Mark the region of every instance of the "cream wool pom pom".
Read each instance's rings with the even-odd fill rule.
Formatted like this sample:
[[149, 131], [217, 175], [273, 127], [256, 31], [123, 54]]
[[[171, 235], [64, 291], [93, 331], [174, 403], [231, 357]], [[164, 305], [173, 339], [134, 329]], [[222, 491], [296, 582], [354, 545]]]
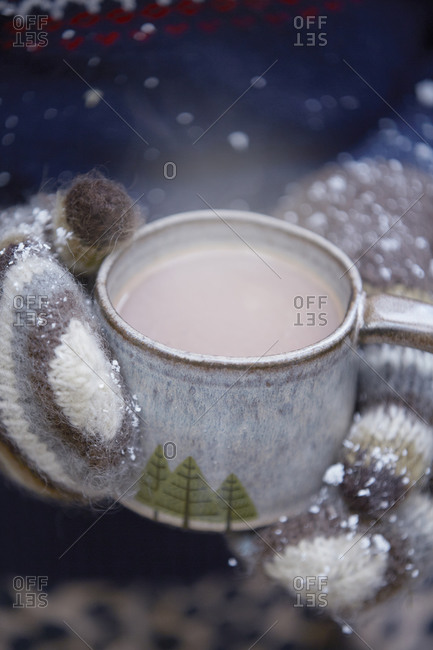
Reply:
[[[377, 595], [381, 588], [385, 586], [389, 557], [388, 553], [390, 545], [382, 535], [363, 536], [360, 532], [354, 536], [342, 534], [327, 538], [319, 536], [311, 539], [304, 539], [294, 546], [289, 545], [282, 551], [264, 564], [264, 569], [267, 575], [286, 588], [295, 598], [298, 593], [304, 603], [314, 602], [317, 607], [329, 607], [335, 613], [347, 613], [360, 608]], [[350, 550], [356, 544], [356, 549]]]

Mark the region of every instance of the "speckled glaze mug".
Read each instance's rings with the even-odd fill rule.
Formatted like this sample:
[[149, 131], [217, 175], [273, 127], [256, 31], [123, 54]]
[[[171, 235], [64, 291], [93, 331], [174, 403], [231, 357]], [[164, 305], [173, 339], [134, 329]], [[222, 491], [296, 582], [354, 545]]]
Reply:
[[[325, 470], [338, 456], [340, 446], [349, 428], [354, 409], [358, 369], [361, 357], [356, 347], [361, 343], [385, 341], [433, 351], [433, 307], [416, 301], [384, 295], [366, 297], [356, 266], [344, 253], [322, 237], [274, 218], [250, 212], [230, 210], [204, 210], [178, 214], [152, 223], [139, 230], [129, 244], [109, 256], [101, 266], [96, 283], [96, 298], [105, 333], [118, 359], [130, 391], [136, 395], [146, 424], [143, 433], [146, 459], [135, 497], [126, 499], [124, 504], [143, 515], [175, 525], [202, 530], [241, 530], [264, 525], [277, 520], [279, 516], [296, 514], [306, 508], [312, 495], [318, 490]], [[203, 355], [170, 348], [141, 334], [127, 324], [113, 308], [113, 299], [132, 276], [144, 266], [193, 244], [233, 241], [234, 231], [250, 246], [265, 246], [301, 260], [318, 273], [334, 291], [344, 311], [342, 322], [334, 332], [319, 342], [299, 350], [258, 359]]]

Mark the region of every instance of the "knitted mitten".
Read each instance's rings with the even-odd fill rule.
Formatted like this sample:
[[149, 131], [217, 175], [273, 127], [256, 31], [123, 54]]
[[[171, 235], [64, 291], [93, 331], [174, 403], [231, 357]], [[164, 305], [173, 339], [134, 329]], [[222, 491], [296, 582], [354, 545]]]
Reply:
[[[72, 259], [74, 254], [82, 257], [80, 267], [94, 269], [95, 260], [100, 259], [111, 247], [100, 220], [101, 212], [90, 212], [86, 227], [71, 229], [68, 209], [71, 204], [75, 206], [74, 218], [79, 201], [73, 198], [81, 184], [80, 209], [86, 211], [86, 191], [91, 184], [90, 201], [93, 205], [94, 182], [104, 190], [109, 184], [107, 180], [83, 178], [77, 181], [64, 199], [66, 216], [57, 214], [54, 197], [37, 197], [31, 205], [2, 213], [0, 225], [0, 463], [5, 472], [21, 484], [42, 494], [77, 500], [119, 496], [130, 488], [140, 472], [140, 446], [138, 409], [126, 391], [119, 367], [102, 337], [88, 295], [56, 257]], [[125, 219], [125, 192], [114, 184], [104, 198], [107, 203], [115, 194], [121, 198], [108, 213], [107, 229], [115, 223], [115, 214], [119, 220]], [[98, 233], [103, 231], [92, 248], [91, 234]], [[67, 243], [55, 250], [53, 242]], [[58, 225], [61, 218], [67, 227]]]
[[[433, 410], [431, 402], [433, 383], [433, 354], [391, 345], [365, 346], [361, 363], [358, 411], [337, 463], [324, 474], [324, 482], [339, 492], [331, 494], [326, 486], [312, 504], [309, 513], [289, 520], [284, 516], [277, 524], [235, 543], [238, 551], [252, 562], [258, 562], [270, 577], [283, 585], [305, 605], [314, 601], [316, 607], [326, 604], [337, 617], [351, 615], [362, 606], [372, 604], [406, 581], [418, 578], [432, 565], [433, 540], [431, 526], [433, 508], [427, 485], [433, 454]], [[414, 169], [405, 168], [396, 160], [348, 160], [342, 165], [331, 164], [296, 187], [289, 187], [289, 193], [280, 202], [278, 216], [313, 230], [333, 241], [357, 263], [368, 292], [385, 291], [408, 295], [431, 302], [433, 233], [432, 208], [433, 184], [428, 176]]]
[[[312, 179], [308, 179], [291, 195], [282, 200], [279, 215], [322, 234], [339, 246], [357, 263], [368, 293], [385, 291], [433, 302], [432, 286], [433, 268], [431, 261], [433, 248], [433, 185], [429, 176], [413, 168], [409, 168], [394, 160], [366, 160], [359, 161], [349, 160], [342, 165], [328, 165]], [[343, 487], [350, 499], [372, 516], [379, 515], [416, 482], [422, 482], [422, 478], [429, 470], [432, 458], [432, 439], [433, 411], [430, 394], [433, 383], [433, 356], [429, 353], [391, 345], [366, 346], [360, 371], [358, 415], [346, 442], [343, 460], [346, 468]]]
[[[404, 167], [398, 160], [366, 160], [359, 161], [348, 160], [344, 165], [328, 165], [312, 179], [308, 179], [291, 195], [282, 200], [279, 215], [324, 235], [344, 250], [358, 265], [368, 293], [386, 291], [433, 302], [432, 286], [433, 268], [431, 261], [433, 248], [433, 185], [429, 176], [413, 168]], [[360, 369], [358, 414], [347, 440], [342, 458], [346, 468], [342, 488], [353, 504], [373, 517], [380, 515], [416, 483], [420, 488], [432, 462], [433, 414], [430, 395], [433, 384], [433, 354], [398, 346], [366, 346]]]

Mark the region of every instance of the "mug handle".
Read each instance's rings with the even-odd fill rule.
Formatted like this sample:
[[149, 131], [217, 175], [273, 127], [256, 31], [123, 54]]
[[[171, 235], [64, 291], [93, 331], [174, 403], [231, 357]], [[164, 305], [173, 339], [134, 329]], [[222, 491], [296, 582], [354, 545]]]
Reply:
[[433, 353], [433, 305], [412, 299], [388, 294], [379, 294], [371, 296], [364, 296], [364, 307], [359, 334], [359, 343], [386, 343], [411, 347]]

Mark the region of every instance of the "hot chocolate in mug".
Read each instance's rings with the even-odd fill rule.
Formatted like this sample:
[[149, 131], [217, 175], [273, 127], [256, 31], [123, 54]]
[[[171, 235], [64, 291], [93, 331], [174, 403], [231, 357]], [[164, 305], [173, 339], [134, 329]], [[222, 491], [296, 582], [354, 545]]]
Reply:
[[143, 445], [146, 458], [135, 495], [122, 502], [141, 514], [171, 524], [200, 530], [239, 530], [262, 526], [303, 510], [320, 487], [325, 469], [337, 459], [341, 444], [348, 431], [354, 411], [358, 369], [363, 360], [358, 345], [371, 342], [388, 342], [433, 351], [433, 305], [384, 294], [366, 297], [356, 265], [338, 248], [317, 234], [268, 216], [237, 210], [203, 210], [179, 214], [145, 225], [128, 244], [107, 257], [97, 274], [96, 295], [104, 331], [119, 362], [129, 390], [137, 397], [143, 421]]

